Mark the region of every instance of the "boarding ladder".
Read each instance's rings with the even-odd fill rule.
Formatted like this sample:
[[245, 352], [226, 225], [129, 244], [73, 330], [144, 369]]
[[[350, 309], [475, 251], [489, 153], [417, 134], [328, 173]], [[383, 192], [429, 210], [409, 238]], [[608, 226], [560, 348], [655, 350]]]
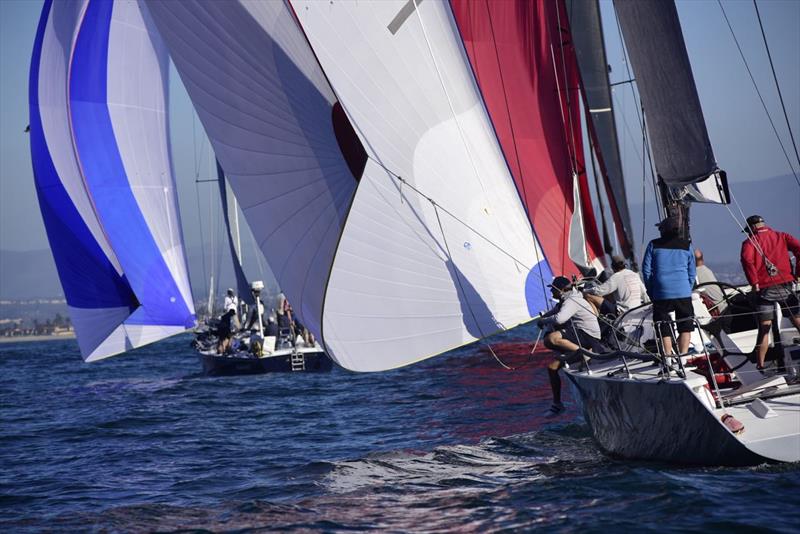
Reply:
[[304, 354], [300, 353], [296, 350], [294, 350], [291, 355], [291, 369], [293, 372], [298, 371], [305, 371], [305, 359]]

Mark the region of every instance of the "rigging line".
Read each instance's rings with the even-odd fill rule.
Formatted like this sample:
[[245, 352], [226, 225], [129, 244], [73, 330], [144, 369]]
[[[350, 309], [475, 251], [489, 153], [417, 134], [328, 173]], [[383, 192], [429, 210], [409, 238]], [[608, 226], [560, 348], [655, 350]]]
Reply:
[[458, 131], [463, 145], [468, 157], [476, 179], [480, 185], [485, 199], [488, 200], [486, 189], [480, 177], [470, 149], [466, 139], [445, 83], [437, 61], [420, 13], [419, 6], [420, 0], [412, 0], [415, 8], [414, 10], [418, 18], [427, 47], [441, 86], [443, 90]]
[[[561, 94], [560, 85], [558, 79], [558, 72], [556, 64], [554, 48], [551, 42], [550, 46], [554, 72], [556, 82], [557, 94]], [[567, 253], [568, 239], [566, 242], [562, 241], [561, 254], [561, 260], [562, 270], [567, 261]], [[568, 202], [564, 202], [564, 205], [562, 219], [562, 224], [565, 229], [570, 227], [567, 215]], [[574, 188], [575, 165], [571, 156], [568, 156], [569, 164], [573, 175], [570, 179]], [[562, 121], [562, 126], [566, 131], [566, 118], [565, 120], [563, 105], [558, 105]], [[573, 204], [574, 202], [574, 191], [573, 193]], [[559, 104], [561, 103], [559, 95]]]
[[383, 163], [369, 156], [367, 157], [372, 160], [392, 177], [425, 199], [429, 201], [432, 205], [436, 207], [489, 244], [521, 266], [529, 271], [534, 269], [526, 265], [526, 263], [518, 259], [499, 245], [476, 230], [471, 226], [441, 205], [437, 203], [434, 199], [426, 195], [406, 180], [386, 167]]
[[[568, 83], [566, 58], [564, 50], [564, 41], [561, 34], [562, 28], [560, 14], [559, 3], [555, 3], [556, 9], [557, 35], [560, 49], [562, 73], [564, 80], [564, 92], [569, 122], [569, 135], [570, 147], [572, 148], [571, 161], [573, 165], [573, 173], [577, 174], [578, 163], [577, 142], [575, 136], [575, 129], [573, 124], [572, 105], [570, 95], [570, 88]], [[560, 96], [562, 92], [558, 91], [560, 101]], [[555, 76], [558, 77], [557, 71]]]
[[724, 18], [728, 26], [732, 36], [746, 69], [755, 90], [778, 142], [795, 179], [800, 183], [800, 179], [796, 171], [786, 150], [762, 95], [759, 89], [753, 74], [745, 57], [743, 51], [737, 38], [723, 6], [720, 0], [718, 2]]
[[[781, 106], [790, 136], [795, 155], [800, 164], [800, 157], [788, 116], [780, 87], [771, 55], [758, 7], [757, 1], [753, 0], [754, 5], [759, 25], [767, 54], [778, 94]], [[795, 177], [798, 181], [798, 185], [800, 185], [800, 178], [799, 180], [796, 174]]]
[[[439, 213], [438, 206], [431, 200], [443, 240], [447, 256], [450, 262], [462, 296], [477, 329], [481, 339], [486, 337], [467, 297], [467, 293], [464, 289], [460, 274], [453, 259]], [[494, 353], [487, 342], [487, 347], [489, 347], [493, 355]], [[500, 362], [504, 367], [508, 368], [504, 363]], [[494, 357], [499, 361], [500, 361], [496, 356]]]
[[[607, 254], [613, 253], [613, 248], [610, 241], [604, 208], [602, 200], [602, 196], [600, 187], [600, 183], [595, 162], [595, 148], [591, 136], [588, 140], [592, 172], [597, 194], [597, 201], [600, 213], [603, 236], [603, 245], [604, 253]], [[591, 120], [591, 117], [587, 117], [586, 120]]]
[[[642, 165], [642, 228], [641, 241], [639, 250], [644, 252], [644, 246], [646, 230], [646, 186], [647, 182], [646, 175], [646, 168], [645, 159], [644, 155], [641, 159]], [[642, 150], [645, 151], [645, 131], [643, 127], [642, 132]]]
[[657, 205], [663, 204], [664, 199], [660, 197], [662, 196], [656, 182], [656, 174], [653, 161], [651, 157], [651, 147], [649, 143], [649, 137], [647, 133], [645, 111], [642, 105], [641, 113], [643, 140], [643, 150], [646, 156], [646, 160], [649, 164], [650, 175], [655, 198]]
[[[630, 69], [630, 64], [622, 33], [621, 27], [616, 9], [616, 5], [614, 4], [615, 21], [618, 32], [618, 36], [623, 53], [623, 63], [624, 63], [628, 80], [635, 80]], [[633, 83], [628, 85], [630, 86], [633, 97], [640, 128], [643, 128], [643, 122], [642, 118], [639, 114], [639, 104], [636, 92]]]
[[[387, 174], [409, 187], [414, 192], [432, 204], [436, 211], [437, 219], [441, 227], [438, 209], [448, 215], [460, 224], [467, 228], [499, 251], [527, 269], [529, 271], [543, 279], [541, 275], [537, 273], [494, 242], [484, 236], [454, 214], [439, 204], [432, 198], [423, 193], [413, 185], [386, 167], [380, 162], [368, 156], [371, 159], [379, 166], [385, 170]], [[616, 332], [621, 334], [629, 341], [649, 354], [653, 354], [639, 343], [629, 339], [627, 335], [624, 331], [617, 327], [610, 321], [602, 317], [598, 316], [598, 321], [602, 321]], [[578, 303], [585, 309], [594, 313], [593, 308], [586, 300], [585, 303]], [[447, 250], [448, 256], [451, 254]], [[446, 248], [448, 244], [445, 242]]]
[[207, 295], [209, 290], [208, 283], [208, 275], [204, 247], [205, 249], [205, 241], [203, 229], [203, 222], [201, 216], [202, 211], [201, 208], [199, 190], [199, 186], [195, 183], [195, 187], [197, 206], [197, 210], [198, 224], [201, 240], [200, 244], [203, 269], [205, 295]]

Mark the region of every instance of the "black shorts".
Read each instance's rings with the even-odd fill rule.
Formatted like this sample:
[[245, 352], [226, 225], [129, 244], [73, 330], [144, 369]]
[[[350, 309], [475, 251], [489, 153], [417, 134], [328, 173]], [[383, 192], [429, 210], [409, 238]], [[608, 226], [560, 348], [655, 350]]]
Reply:
[[[693, 311], [692, 298], [688, 297], [686, 298], [658, 300], [652, 302], [653, 316], [653, 320], [658, 329], [660, 323], [671, 321], [670, 312], [675, 312], [675, 319], [678, 333], [684, 333], [694, 331], [694, 322], [691, 320], [694, 316]], [[666, 333], [664, 331], [662, 338]]]
[[577, 345], [585, 349], [595, 351], [599, 351], [598, 347], [600, 342], [600, 340], [593, 337], [582, 330], [569, 326], [559, 329], [563, 339], [568, 340]]

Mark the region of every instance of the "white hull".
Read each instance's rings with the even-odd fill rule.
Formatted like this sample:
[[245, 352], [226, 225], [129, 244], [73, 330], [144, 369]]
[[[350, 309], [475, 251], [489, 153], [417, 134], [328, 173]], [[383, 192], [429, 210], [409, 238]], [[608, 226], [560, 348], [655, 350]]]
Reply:
[[[584, 416], [601, 448], [609, 454], [625, 458], [663, 461], [684, 464], [721, 465], [751, 465], [767, 462], [800, 462], [800, 382], [792, 375], [800, 364], [800, 347], [797, 331], [785, 317], [772, 335], [782, 342], [771, 351], [779, 359], [769, 374], [763, 375], [745, 355], [755, 347], [756, 331], [738, 328], [730, 336], [723, 331], [715, 337], [697, 327], [692, 335], [692, 345], [699, 354], [681, 359], [686, 366], [684, 379], [675, 370], [665, 378], [657, 364], [645, 360], [644, 351], [637, 353], [644, 359], [628, 358], [626, 367], [621, 358], [601, 361], [602, 357], [566, 369], [565, 374], [582, 406]], [[616, 326], [638, 342], [638, 350], [652, 340], [653, 328], [648, 306], [629, 312]], [[694, 299], [695, 314], [700, 325], [709, 325], [711, 318], [701, 301]], [[721, 420], [727, 413], [744, 425], [744, 431], [734, 434]], [[716, 381], [693, 366], [703, 366], [714, 361]], [[629, 354], [637, 349], [632, 343], [618, 347]]]
[[[719, 409], [709, 403], [703, 378], [698, 376], [700, 393], [691, 387], [691, 381], [674, 377], [664, 381], [657, 377], [658, 369], [650, 365], [650, 379], [642, 375], [633, 379], [608, 377], [607, 373], [619, 366], [593, 368], [593, 374], [568, 370], [566, 375], [581, 403], [584, 416], [601, 448], [609, 454], [630, 459], [656, 460], [684, 464], [717, 465], [752, 465], [769, 461], [800, 462], [800, 391], [794, 394], [763, 401], [777, 416], [764, 419], [757, 417], [746, 404]], [[726, 412], [745, 424], [745, 432], [736, 436], [722, 424], [721, 418]]]

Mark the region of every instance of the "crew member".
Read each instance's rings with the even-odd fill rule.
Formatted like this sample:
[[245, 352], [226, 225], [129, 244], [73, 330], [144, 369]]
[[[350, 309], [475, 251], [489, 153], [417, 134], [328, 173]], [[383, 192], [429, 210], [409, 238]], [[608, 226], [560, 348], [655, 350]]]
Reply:
[[[585, 300], [580, 292], [574, 289], [569, 279], [563, 276], [554, 277], [553, 282], [549, 285], [553, 298], [559, 301], [556, 307], [539, 320], [538, 325], [540, 329], [551, 329], [545, 334], [544, 341], [545, 347], [563, 354], [570, 353], [582, 348], [601, 352], [602, 348], [600, 341], [601, 333], [598, 319], [593, 309]], [[549, 415], [555, 415], [563, 411], [564, 407], [561, 401], [561, 380], [558, 373], [563, 364], [560, 360], [553, 360], [548, 366], [548, 373], [553, 396], [553, 403], [549, 410]]]
[[713, 304], [709, 311], [715, 311], [719, 314], [723, 314], [728, 305], [721, 287], [713, 282], [717, 282], [717, 278], [711, 269], [705, 265], [703, 252], [699, 249], [695, 249], [694, 253], [696, 269], [696, 279], [698, 285], [705, 284], [710, 284], [700, 288]]
[[240, 326], [238, 315], [239, 303], [234, 291], [232, 288], [228, 288], [226, 294], [223, 304], [224, 313], [225, 312], [233, 310], [233, 319], [232, 319], [234, 331], [239, 330]]
[[623, 313], [642, 304], [649, 301], [646, 289], [638, 274], [627, 268], [626, 260], [620, 256], [612, 256], [611, 266], [614, 273], [603, 283], [586, 289], [584, 295], [588, 300], [600, 308], [603, 300], [598, 300], [598, 297], [611, 296], [614, 300], [619, 313]]
[[[800, 277], [800, 242], [790, 234], [773, 230], [766, 225], [763, 217], [754, 214], [746, 219], [747, 226], [744, 230], [748, 237], [741, 245], [741, 261], [747, 280], [758, 295], [759, 327], [757, 339], [757, 368], [763, 369], [769, 344], [767, 335], [770, 331], [775, 303], [780, 305], [784, 316], [788, 317], [800, 333], [800, 308], [797, 295], [792, 288], [793, 281]], [[795, 271], [793, 275], [789, 252], [793, 253], [795, 260]]]
[[679, 220], [674, 216], [669, 216], [658, 224], [661, 237], [653, 240], [648, 245], [642, 263], [642, 272], [646, 289], [653, 303], [653, 319], [656, 331], [661, 338], [664, 356], [673, 353], [672, 337], [667, 323], [671, 321], [670, 312], [675, 312], [678, 333], [678, 352], [685, 355], [689, 348], [694, 316], [691, 296], [696, 274], [693, 249], [690, 240], [679, 236]]

